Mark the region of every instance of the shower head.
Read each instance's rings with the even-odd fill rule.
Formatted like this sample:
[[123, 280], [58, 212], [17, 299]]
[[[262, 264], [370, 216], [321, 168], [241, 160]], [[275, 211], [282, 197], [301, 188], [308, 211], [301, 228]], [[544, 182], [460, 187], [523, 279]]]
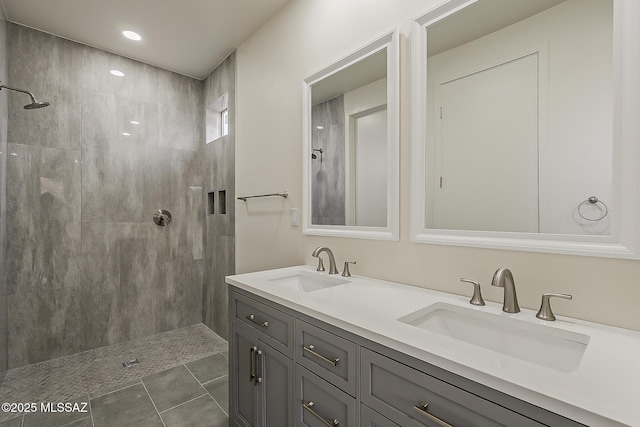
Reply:
[[50, 103], [48, 102], [39, 102], [34, 100], [31, 104], [29, 104], [24, 106], [23, 108], [27, 110], [37, 109], [46, 107], [50, 105]]
[[317, 159], [317, 155], [314, 152], [318, 151], [321, 155], [322, 158], [323, 149], [321, 148], [312, 148], [312, 159]]
[[30, 96], [32, 102], [22, 107], [27, 110], [37, 109], [46, 107], [51, 104], [48, 102], [38, 102], [34, 96], [31, 92], [25, 90], [4, 85], [0, 83], [0, 90], [7, 89], [27, 94]]

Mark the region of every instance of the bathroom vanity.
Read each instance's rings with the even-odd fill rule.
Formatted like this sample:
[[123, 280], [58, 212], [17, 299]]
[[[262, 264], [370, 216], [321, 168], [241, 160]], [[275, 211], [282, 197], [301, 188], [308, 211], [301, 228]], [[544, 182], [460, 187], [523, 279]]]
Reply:
[[229, 286], [230, 346], [230, 419], [233, 426], [364, 426], [368, 427], [459, 426], [597, 426], [640, 425], [640, 416], [634, 411], [640, 391], [640, 333], [558, 316], [554, 323], [536, 319], [534, 311], [524, 309], [518, 314], [502, 313], [500, 305], [488, 302], [484, 307], [471, 306], [465, 297], [363, 277], [344, 277], [317, 272], [310, 266], [300, 266], [226, 277]]

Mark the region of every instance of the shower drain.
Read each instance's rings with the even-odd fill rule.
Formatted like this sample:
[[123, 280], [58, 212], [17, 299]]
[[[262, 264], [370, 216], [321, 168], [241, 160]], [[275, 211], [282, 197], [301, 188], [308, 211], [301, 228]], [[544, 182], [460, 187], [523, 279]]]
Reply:
[[136, 365], [140, 363], [138, 359], [135, 359], [123, 362], [122, 361], [122, 366], [126, 368], [128, 368]]

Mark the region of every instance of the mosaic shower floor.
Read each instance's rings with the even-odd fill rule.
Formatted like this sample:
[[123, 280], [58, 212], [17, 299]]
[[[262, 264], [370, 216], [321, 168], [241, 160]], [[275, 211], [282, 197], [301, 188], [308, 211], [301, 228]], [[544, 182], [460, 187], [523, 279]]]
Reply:
[[[45, 427], [73, 426], [77, 427], [128, 426], [227, 426], [227, 393], [228, 379], [227, 342], [202, 324], [188, 327], [19, 368], [9, 370], [0, 388], [0, 403], [4, 404], [0, 413], [0, 427], [40, 426]], [[138, 358], [139, 364], [125, 369], [121, 363]], [[15, 411], [28, 404], [24, 415]]]

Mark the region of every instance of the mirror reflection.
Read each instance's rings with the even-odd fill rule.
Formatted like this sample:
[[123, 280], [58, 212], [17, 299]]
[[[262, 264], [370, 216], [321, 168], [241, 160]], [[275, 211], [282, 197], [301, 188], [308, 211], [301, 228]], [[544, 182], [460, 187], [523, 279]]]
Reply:
[[427, 102], [425, 164], [424, 228], [436, 229], [588, 235], [607, 235], [611, 234], [612, 169], [613, 135], [613, 6], [610, 0], [481, 0], [427, 28]]
[[387, 227], [387, 163], [387, 49], [384, 48], [311, 85], [311, 146], [310, 150], [311, 220], [312, 225], [333, 225]]

